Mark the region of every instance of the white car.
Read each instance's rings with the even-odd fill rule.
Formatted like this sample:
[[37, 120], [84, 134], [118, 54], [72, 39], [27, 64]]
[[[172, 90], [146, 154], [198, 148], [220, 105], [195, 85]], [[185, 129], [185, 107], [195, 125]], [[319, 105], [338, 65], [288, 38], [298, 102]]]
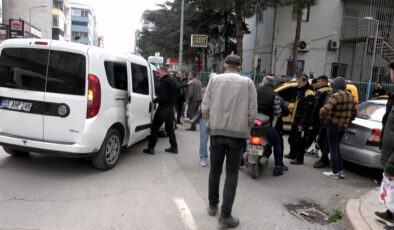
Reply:
[[99, 169], [111, 169], [117, 164], [122, 147], [131, 145], [149, 136], [154, 111], [153, 96], [155, 92], [153, 71], [150, 64], [142, 58], [132, 55], [115, 54], [104, 49], [80, 44], [48, 40], [24, 39], [9, 39], [0, 44], [0, 143], [6, 152], [13, 155], [27, 155], [31, 152], [40, 152], [63, 156], [78, 157], [91, 157], [95, 167]]

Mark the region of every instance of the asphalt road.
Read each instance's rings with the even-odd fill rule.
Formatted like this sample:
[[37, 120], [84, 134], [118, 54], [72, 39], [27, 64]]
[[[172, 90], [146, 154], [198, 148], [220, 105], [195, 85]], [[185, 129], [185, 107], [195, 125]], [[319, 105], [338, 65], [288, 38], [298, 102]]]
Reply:
[[[33, 154], [28, 158], [16, 158], [8, 156], [0, 147], [0, 229], [164, 229], [175, 230], [218, 229], [217, 218], [208, 216], [206, 212], [209, 167], [205, 168], [200, 167], [198, 154], [199, 132], [185, 132], [182, 126], [177, 132], [180, 153], [175, 155], [164, 152], [164, 148], [168, 147], [168, 138], [160, 139], [156, 149], [156, 156], [144, 155], [141, 150], [147, 145], [146, 140], [130, 148], [123, 154], [116, 168], [105, 172], [95, 170], [88, 160], [60, 158]], [[284, 205], [304, 200], [316, 203], [329, 212], [336, 208], [343, 209], [347, 199], [357, 198], [377, 186], [367, 169], [347, 169], [347, 178], [343, 180], [333, 180], [322, 175], [323, 170], [312, 169], [312, 165], [316, 158], [306, 157], [305, 166], [292, 166], [285, 160], [290, 170], [280, 177], [272, 177], [273, 161], [272, 158], [259, 179], [252, 179], [246, 169], [241, 170], [233, 214], [241, 219], [241, 224], [238, 229], [340, 229], [344, 227], [340, 225], [319, 225], [303, 221], [289, 213]], [[287, 144], [284, 151], [288, 152]]]

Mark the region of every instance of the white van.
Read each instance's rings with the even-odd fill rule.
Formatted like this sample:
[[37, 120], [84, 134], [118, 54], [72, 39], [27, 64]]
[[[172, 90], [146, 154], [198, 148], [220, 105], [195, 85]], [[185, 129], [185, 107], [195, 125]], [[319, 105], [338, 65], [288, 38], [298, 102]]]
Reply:
[[149, 136], [155, 106], [152, 99], [155, 94], [154, 77], [151, 65], [143, 58], [132, 55], [120, 55], [100, 48], [73, 43], [48, 40], [24, 39], [9, 39], [0, 44], [0, 143], [6, 152], [13, 155], [27, 155], [31, 152], [40, 152], [55, 155], [74, 157], [91, 157], [95, 167], [99, 169], [111, 169], [117, 164], [122, 147], [127, 147]]

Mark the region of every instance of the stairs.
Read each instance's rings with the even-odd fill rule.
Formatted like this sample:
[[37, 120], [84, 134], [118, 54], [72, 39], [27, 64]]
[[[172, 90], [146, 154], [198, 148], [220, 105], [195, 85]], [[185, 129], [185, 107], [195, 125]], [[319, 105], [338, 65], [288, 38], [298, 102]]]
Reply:
[[[381, 38], [379, 38], [377, 39], [376, 52], [377, 54], [381, 54], [384, 59], [389, 63], [393, 61], [394, 61], [394, 44], [385, 40]], [[373, 53], [374, 43], [374, 38], [370, 38], [368, 43], [369, 45], [369, 53], [371, 54]]]

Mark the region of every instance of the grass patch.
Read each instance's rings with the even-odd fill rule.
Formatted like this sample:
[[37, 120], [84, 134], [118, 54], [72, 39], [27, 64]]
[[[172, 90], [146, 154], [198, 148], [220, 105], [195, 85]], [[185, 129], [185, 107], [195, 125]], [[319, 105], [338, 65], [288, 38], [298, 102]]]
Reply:
[[338, 221], [342, 219], [343, 215], [341, 211], [338, 209], [334, 209], [332, 214], [330, 215], [328, 219], [328, 223], [333, 223]]

